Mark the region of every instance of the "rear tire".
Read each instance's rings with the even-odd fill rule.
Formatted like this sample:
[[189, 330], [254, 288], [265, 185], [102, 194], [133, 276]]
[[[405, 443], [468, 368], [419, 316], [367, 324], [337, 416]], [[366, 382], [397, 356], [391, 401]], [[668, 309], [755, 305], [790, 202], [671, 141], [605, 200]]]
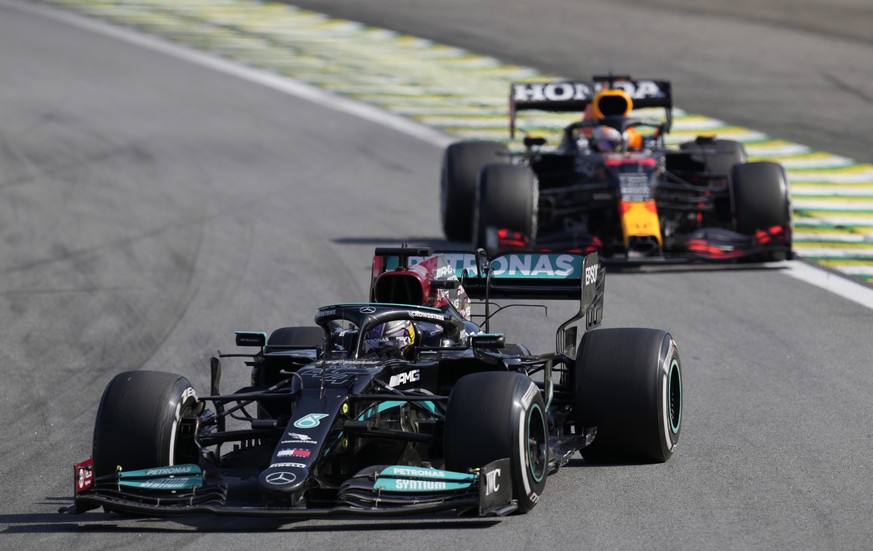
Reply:
[[574, 410], [578, 434], [581, 427], [597, 427], [597, 434], [592, 444], [582, 450], [583, 458], [592, 462], [645, 461], [664, 462], [671, 456], [678, 442], [681, 430], [682, 406], [681, 368], [677, 346], [669, 333], [657, 329], [622, 328], [591, 330], [583, 336], [574, 370]]
[[510, 458], [513, 493], [520, 512], [527, 512], [536, 505], [544, 489], [548, 466], [547, 461], [548, 433], [545, 409], [541, 392], [529, 377], [519, 373], [495, 372], [483, 372], [465, 376], [458, 380], [450, 394], [445, 423], [445, 456], [447, 469], [463, 472], [470, 468], [480, 468], [495, 460]]
[[488, 165], [481, 171], [475, 202], [476, 206], [473, 216], [473, 248], [484, 248], [490, 255], [498, 252], [497, 248], [496, 235], [489, 236], [489, 229], [504, 228], [519, 232], [527, 238], [532, 247], [536, 238], [539, 189], [537, 180], [532, 170], [526, 167], [511, 165]]
[[98, 409], [93, 438], [93, 453], [95, 473], [98, 477], [115, 473], [118, 466], [127, 471], [192, 462], [196, 463], [200, 457], [192, 435], [182, 434], [180, 420], [187, 415], [192, 415], [197, 403], [196, 395], [188, 380], [184, 377], [170, 373], [151, 371], [130, 371], [117, 374], [105, 389]]
[[472, 220], [476, 188], [479, 172], [485, 165], [497, 163], [507, 163], [510, 158], [510, 151], [504, 144], [497, 142], [458, 142], [448, 146], [443, 157], [440, 201], [441, 217], [444, 233], [449, 240], [469, 242], [472, 237]]

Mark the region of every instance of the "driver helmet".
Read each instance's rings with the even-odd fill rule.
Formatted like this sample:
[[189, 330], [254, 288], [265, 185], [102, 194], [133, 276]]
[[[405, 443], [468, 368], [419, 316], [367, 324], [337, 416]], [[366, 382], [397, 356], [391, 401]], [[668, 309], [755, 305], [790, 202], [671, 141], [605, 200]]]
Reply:
[[615, 128], [608, 126], [598, 126], [593, 129], [591, 136], [591, 141], [595, 150], [601, 152], [617, 152], [622, 150], [623, 144], [623, 138], [621, 133]]
[[363, 350], [364, 354], [374, 354], [392, 356], [407, 357], [411, 354], [416, 338], [416, 332], [414, 324], [408, 320], [397, 320], [380, 324], [368, 330], [364, 337]]

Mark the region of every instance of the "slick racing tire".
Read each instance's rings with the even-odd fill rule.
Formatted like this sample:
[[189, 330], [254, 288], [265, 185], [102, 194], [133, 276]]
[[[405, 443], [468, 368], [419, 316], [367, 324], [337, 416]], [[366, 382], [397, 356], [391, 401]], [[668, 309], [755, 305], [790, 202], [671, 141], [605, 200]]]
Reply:
[[790, 220], [790, 208], [787, 179], [783, 168], [780, 164], [772, 162], [754, 162], [734, 167], [732, 174], [732, 193], [737, 232], [751, 235], [757, 230], [776, 225], [788, 225]]
[[[737, 232], [751, 236], [758, 230], [763, 230], [776, 226], [789, 227], [791, 215], [788, 184], [784, 169], [780, 164], [771, 162], [754, 162], [734, 167], [731, 180], [733, 209]], [[785, 252], [771, 253], [770, 260], [782, 260], [787, 256]]]
[[501, 228], [519, 232], [529, 240], [528, 246], [533, 247], [536, 236], [539, 192], [538, 183], [534, 173], [530, 168], [514, 165], [489, 165], [482, 169], [477, 188], [473, 224], [474, 248], [483, 248], [491, 255], [498, 253], [497, 235], [494, 231]]
[[481, 372], [462, 377], [452, 389], [448, 403], [445, 424], [445, 447], [446, 469], [463, 472], [470, 468], [480, 468], [495, 460], [510, 458], [512, 489], [520, 512], [527, 512], [536, 505], [544, 489], [547, 472], [548, 437], [545, 407], [540, 390], [530, 378], [520, 373], [498, 372]]
[[704, 164], [704, 172], [726, 175], [730, 174], [731, 170], [735, 165], [747, 162], [747, 155], [743, 144], [733, 140], [715, 140], [711, 142], [685, 142], [680, 145], [680, 150], [691, 153], [693, 159]]
[[183, 418], [194, 415], [197, 407], [196, 395], [188, 380], [184, 377], [170, 373], [151, 371], [130, 371], [120, 373], [112, 379], [105, 389], [98, 409], [93, 438], [93, 454], [95, 473], [98, 477], [115, 473], [118, 466], [127, 471], [186, 463], [198, 463], [199, 456], [193, 434], [188, 434], [181, 422]]
[[593, 443], [582, 450], [583, 457], [590, 462], [648, 461], [663, 462], [670, 458], [679, 440], [682, 415], [682, 385], [679, 353], [675, 342], [669, 333], [657, 329], [622, 328], [592, 330], [583, 336], [574, 369], [573, 394], [576, 432], [580, 433], [580, 427], [598, 427]]
[[484, 142], [460, 142], [452, 144], [445, 150], [442, 166], [440, 199], [441, 221], [445, 235], [449, 240], [468, 242], [472, 239], [472, 220], [477, 181], [481, 168], [488, 164], [501, 163], [508, 163], [510, 158], [510, 150], [502, 143], [482, 141]]

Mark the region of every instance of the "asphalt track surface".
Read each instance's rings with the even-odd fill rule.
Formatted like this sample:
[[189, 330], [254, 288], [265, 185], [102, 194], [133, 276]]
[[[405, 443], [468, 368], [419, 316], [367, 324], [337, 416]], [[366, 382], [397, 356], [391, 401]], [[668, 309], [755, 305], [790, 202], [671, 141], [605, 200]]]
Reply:
[[[0, 446], [0, 548], [278, 548], [290, 549], [401, 548], [444, 549], [599, 548], [867, 548], [873, 532], [873, 422], [868, 395], [873, 383], [871, 310], [771, 269], [678, 271], [669, 273], [613, 273], [608, 276], [605, 327], [648, 326], [671, 330], [682, 350], [685, 409], [681, 446], [666, 465], [589, 466], [578, 458], [549, 480], [542, 502], [532, 513], [494, 523], [438, 520], [260, 522], [195, 517], [161, 522], [97, 514], [73, 517], [55, 513], [71, 495], [71, 464], [89, 455], [94, 414], [103, 387], [117, 371], [155, 368], [185, 374], [199, 390], [207, 387], [209, 354], [232, 348], [232, 331], [309, 323], [316, 305], [365, 297], [371, 248], [403, 241], [441, 244], [436, 204], [440, 149], [395, 131], [158, 53], [100, 36], [0, 3], [0, 287], [0, 413], [5, 421]], [[614, 24], [657, 28], [665, 54], [695, 49], [680, 61], [650, 52], [623, 68], [648, 77], [675, 72], [697, 88], [677, 85], [685, 108], [756, 127], [787, 138], [870, 162], [870, 142], [849, 139], [871, 104], [870, 70], [873, 47], [866, 41], [701, 14], [644, 17], [625, 5], [577, 3], [604, 19], [577, 37], [613, 45]], [[486, 54], [511, 41], [527, 63], [550, 71], [567, 46], [554, 39], [572, 27], [560, 14], [571, 2], [538, 2], [539, 28], [508, 37], [506, 31], [523, 23], [521, 2], [496, 10], [491, 0], [479, 0], [461, 17], [460, 0], [407, 3], [420, 11], [401, 10], [396, 0], [358, 0], [358, 18], [345, 2], [318, 2], [324, 10], [414, 32], [431, 29]], [[566, 308], [555, 307], [546, 319], [533, 315], [503, 320], [507, 335], [545, 349]], [[707, 92], [706, 82], [723, 82], [731, 69], [749, 97], [777, 88], [786, 95], [736, 107], [728, 94]], [[831, 97], [836, 86], [812, 67], [828, 58], [834, 75], [863, 93]], [[244, 384], [247, 374], [243, 366], [225, 371], [225, 387]], [[580, 75], [618, 66], [593, 60], [577, 63]], [[735, 48], [726, 52], [716, 31], [730, 26]], [[769, 35], [767, 52], [753, 55], [755, 36]], [[808, 116], [828, 122], [829, 135], [820, 135]]]

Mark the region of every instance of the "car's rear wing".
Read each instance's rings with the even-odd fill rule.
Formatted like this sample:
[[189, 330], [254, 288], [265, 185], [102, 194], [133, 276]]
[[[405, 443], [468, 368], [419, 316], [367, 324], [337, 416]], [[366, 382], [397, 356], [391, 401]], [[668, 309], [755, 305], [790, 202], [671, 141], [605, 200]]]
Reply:
[[606, 90], [621, 90], [631, 99], [634, 108], [655, 108], [660, 107], [665, 108], [668, 131], [672, 124], [672, 100], [671, 85], [670, 81], [650, 80], [633, 80], [628, 76], [611, 76], [595, 76], [591, 82], [566, 81], [523, 83], [511, 83], [509, 98], [510, 134], [514, 136], [518, 110], [536, 110], [554, 112], [576, 112], [581, 115], [600, 93]]
[[[494, 299], [541, 300], [578, 300], [580, 304], [579, 314], [571, 322], [585, 315], [587, 329], [600, 323], [602, 316], [605, 276], [605, 269], [595, 252], [586, 256], [571, 253], [512, 252], [502, 253], [489, 259], [481, 249], [475, 252], [463, 251], [437, 251], [436, 253], [447, 265], [452, 278], [457, 278], [466, 295], [473, 299], [488, 302]], [[432, 257], [433, 252], [428, 249], [396, 248], [377, 248], [374, 260], [374, 279], [391, 270], [405, 270]]]

